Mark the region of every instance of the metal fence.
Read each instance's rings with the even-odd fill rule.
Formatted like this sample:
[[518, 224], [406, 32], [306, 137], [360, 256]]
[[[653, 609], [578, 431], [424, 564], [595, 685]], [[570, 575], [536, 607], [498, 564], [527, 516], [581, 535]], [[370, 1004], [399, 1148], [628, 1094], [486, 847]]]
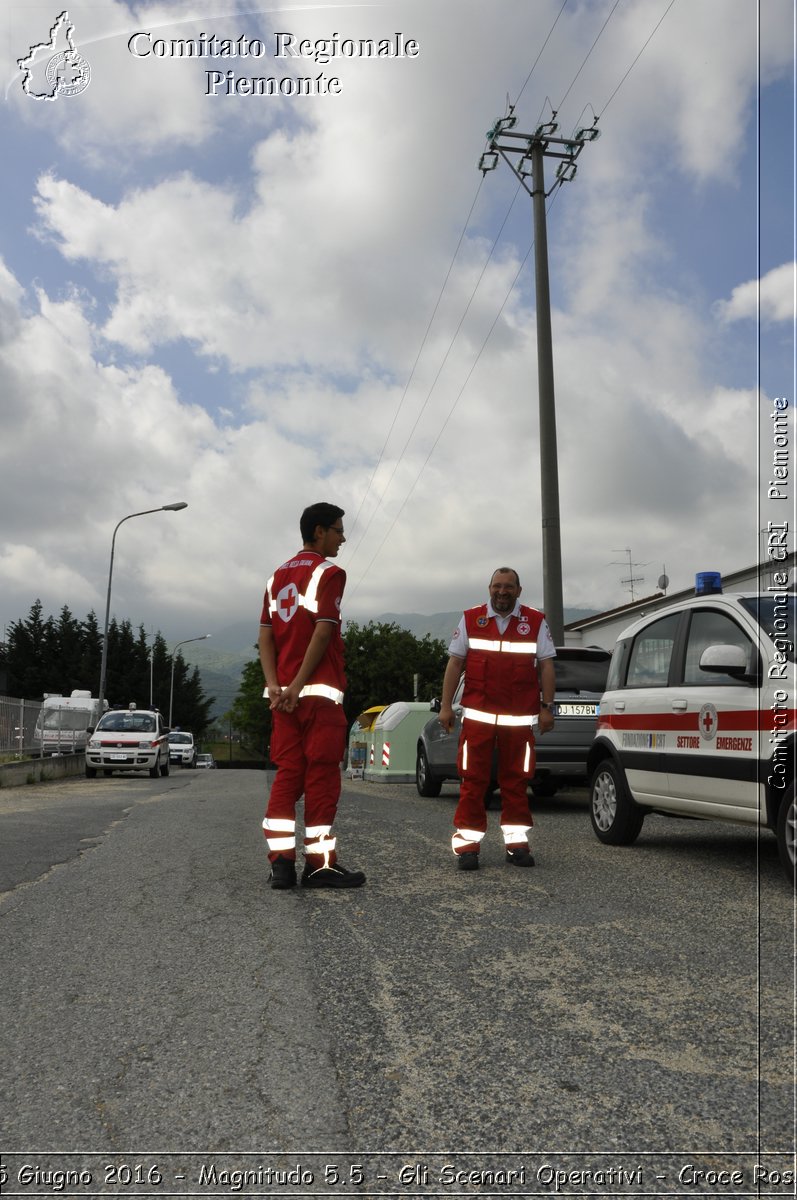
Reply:
[[40, 739], [36, 738], [37, 723], [42, 707], [42, 703], [7, 697], [0, 697], [0, 754], [20, 758], [38, 756], [43, 753], [43, 746]]

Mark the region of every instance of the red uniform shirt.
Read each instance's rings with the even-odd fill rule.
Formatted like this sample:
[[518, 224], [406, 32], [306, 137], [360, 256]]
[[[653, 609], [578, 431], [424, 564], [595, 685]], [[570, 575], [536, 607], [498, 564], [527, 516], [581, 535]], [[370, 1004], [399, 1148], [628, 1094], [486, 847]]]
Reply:
[[272, 628], [277, 664], [278, 683], [283, 687], [289, 685], [299, 670], [317, 621], [332, 621], [336, 627], [324, 657], [307, 682], [311, 684], [323, 684], [343, 692], [346, 686], [340, 608], [346, 577], [345, 571], [312, 550], [302, 549], [291, 559], [278, 568], [266, 586], [260, 624]]

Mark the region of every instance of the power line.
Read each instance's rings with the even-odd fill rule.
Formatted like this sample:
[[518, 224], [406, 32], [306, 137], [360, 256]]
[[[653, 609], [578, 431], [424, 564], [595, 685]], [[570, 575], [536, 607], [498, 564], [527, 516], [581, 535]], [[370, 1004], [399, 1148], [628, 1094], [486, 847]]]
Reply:
[[[352, 533], [356, 530], [360, 515], [371, 489], [402, 408], [438, 310], [480, 193], [484, 177], [482, 175], [431, 316], [428, 323], [406, 384], [374, 467], [352, 523]], [[561, 7], [551, 26], [540, 50], [518, 94], [518, 100], [527, 86], [565, 8], [569, 0], [563, 0]], [[367, 526], [352, 549], [352, 560], [362, 542], [400, 464], [408, 443], [405, 443], [389, 479], [378, 500]], [[432, 389], [446, 361], [483, 276], [484, 269], [479, 278], [433, 383]], [[517, 197], [517, 191], [504, 218], [498, 237], [502, 231]], [[431, 389], [418, 417], [423, 413], [431, 395]], [[497, 243], [497, 237], [486, 262], [489, 263]], [[410, 435], [417, 425], [417, 418]]]
[[560, 110], [596, 46], [619, 4], [620, 0], [616, 0], [613, 6], [580, 66], [558, 106], [557, 111]]
[[676, 0], [670, 0], [666, 9], [627, 70], [614, 90], [611, 94], [601, 110], [602, 116], [628, 77], [667, 15], [674, 4]]
[[539, 61], [569, 0], [564, 1], [534, 62], [515, 100], [515, 108], [531, 78], [531, 76]]
[[[424, 461], [392, 522], [366, 568], [352, 590], [356, 590], [378, 556], [415, 489], [467, 385], [518, 280], [533, 247], [532, 242], [470, 369]], [[476, 284], [422, 407], [397, 459], [389, 479], [359, 540], [353, 548], [352, 559], [360, 547], [403, 459], [410, 441], [448, 358], [508, 219], [518, 194], [516, 191]], [[355, 525], [372, 484], [416, 369], [469, 224], [479, 194], [477, 190], [431, 318], [428, 324], [409, 379], [355, 519]], [[675, 2], [670, 0], [669, 4], [607, 100], [601, 111], [601, 116], [613, 100], [650, 43]], [[619, 0], [615, 0], [595, 39], [564, 94], [560, 106], [564, 103], [619, 5]], [[518, 94], [520, 98], [567, 4], [564, 0], [539, 53]], [[548, 212], [556, 197], [555, 191]], [[592, 124], [597, 125], [597, 113]], [[592, 105], [585, 105], [582, 113]]]
[[[423, 335], [421, 343], [389, 429], [384, 441], [376, 464], [372, 472], [353, 522], [352, 531], [356, 528], [360, 513], [371, 489], [372, 484], [380, 465], [413, 378], [452, 271], [480, 193], [484, 176], [479, 183], [459, 239], [432, 313]], [[352, 550], [356, 551], [359, 544], [359, 540]], [[367, 527], [360, 539], [367, 533]]]
[[424, 412], [428, 405], [435, 387], [444, 368], [480, 285], [511, 212], [520, 189], [518, 187], [497, 234], [454, 333], [420, 409], [394, 465], [390, 476], [359, 540], [353, 548], [350, 561], [354, 560], [356, 553], [365, 537], [403, 459], [408, 446]]

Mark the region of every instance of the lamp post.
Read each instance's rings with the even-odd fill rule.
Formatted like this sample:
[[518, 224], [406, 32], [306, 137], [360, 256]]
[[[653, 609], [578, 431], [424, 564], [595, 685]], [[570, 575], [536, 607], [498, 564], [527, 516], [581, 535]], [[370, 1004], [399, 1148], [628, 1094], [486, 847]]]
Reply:
[[114, 529], [112, 538], [109, 573], [103, 639], [100, 680], [98, 696], [98, 716], [102, 716], [105, 693], [108, 644], [108, 634], [115, 542], [117, 532], [122, 523], [134, 517], [145, 515], [161, 511], [177, 511], [188, 507], [187, 502], [176, 502], [152, 509], [130, 514], [120, 520]]
[[171, 656], [172, 660], [170, 689], [169, 710], [169, 718], [168, 723], [170, 729], [172, 725], [173, 693], [174, 681], [175, 657], [176, 653], [179, 647], [187, 643], [210, 638], [211, 634], [206, 634], [182, 640], [176, 644]]

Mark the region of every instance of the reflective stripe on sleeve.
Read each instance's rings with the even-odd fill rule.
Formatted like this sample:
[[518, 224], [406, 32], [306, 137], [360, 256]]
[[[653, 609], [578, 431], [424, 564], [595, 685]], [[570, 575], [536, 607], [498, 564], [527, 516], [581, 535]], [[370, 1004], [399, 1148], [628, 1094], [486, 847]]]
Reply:
[[322, 562], [313, 571], [310, 577], [307, 588], [304, 594], [299, 596], [299, 603], [310, 612], [314, 613], [318, 612], [317, 592], [323, 573], [330, 568], [333, 564], [326, 562]]
[[269, 598], [269, 615], [272, 617], [277, 610], [275, 599], [272, 594], [272, 588], [274, 580], [274, 574], [269, 579], [266, 586], [266, 593]]
[[469, 638], [469, 648], [489, 652], [500, 652], [524, 654], [535, 654], [537, 649], [537, 642], [514, 642], [477, 638]]

